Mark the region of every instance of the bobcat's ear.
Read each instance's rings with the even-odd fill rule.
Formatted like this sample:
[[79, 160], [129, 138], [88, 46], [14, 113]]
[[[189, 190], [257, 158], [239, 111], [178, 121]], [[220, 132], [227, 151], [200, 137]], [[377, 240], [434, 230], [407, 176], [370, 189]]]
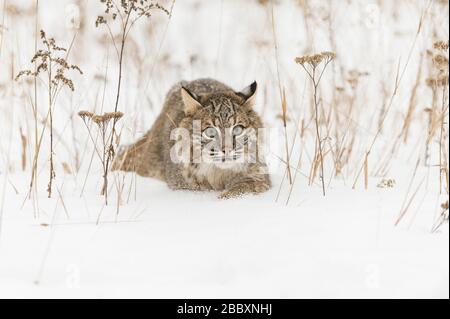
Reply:
[[256, 98], [257, 87], [257, 83], [255, 80], [253, 83], [245, 88], [241, 91], [237, 93], [239, 96], [243, 97], [245, 101], [243, 104], [248, 106], [251, 107], [254, 105]]
[[181, 89], [181, 93], [184, 105], [185, 105], [185, 111], [186, 115], [190, 115], [194, 114], [199, 107], [201, 107], [201, 105], [199, 101], [199, 97], [194, 93], [190, 91], [186, 88], [182, 86]]

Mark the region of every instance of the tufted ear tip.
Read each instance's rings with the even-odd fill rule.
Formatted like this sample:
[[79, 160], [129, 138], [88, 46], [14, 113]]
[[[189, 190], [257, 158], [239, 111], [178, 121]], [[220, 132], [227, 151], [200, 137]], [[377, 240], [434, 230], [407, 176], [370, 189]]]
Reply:
[[193, 114], [201, 105], [198, 95], [190, 91], [190, 90], [183, 86], [181, 86], [181, 92], [182, 98], [185, 108], [185, 112], [188, 116], [189, 115]]
[[253, 82], [253, 83], [246, 87], [241, 91], [237, 93], [239, 96], [243, 97], [245, 101], [244, 104], [250, 106], [251, 106], [254, 104], [256, 96], [257, 89], [257, 85], [258, 86], [256, 81]]

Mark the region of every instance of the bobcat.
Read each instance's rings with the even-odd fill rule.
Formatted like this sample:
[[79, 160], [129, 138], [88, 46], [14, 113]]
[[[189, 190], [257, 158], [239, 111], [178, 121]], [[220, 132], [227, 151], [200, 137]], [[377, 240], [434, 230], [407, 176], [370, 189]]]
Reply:
[[[264, 161], [258, 157], [252, 161], [246, 158], [250, 148], [250, 133], [262, 128], [262, 122], [252, 108], [255, 102], [257, 83], [253, 83], [240, 92], [236, 92], [224, 84], [213, 79], [199, 79], [191, 82], [183, 81], [174, 85], [167, 95], [162, 111], [150, 130], [135, 143], [119, 151], [113, 163], [113, 170], [134, 171], [139, 175], [156, 178], [166, 182], [170, 188], [176, 190], [180, 189], [200, 191], [205, 190], [222, 191], [218, 198], [225, 199], [249, 193], [261, 193], [267, 191], [271, 184]], [[195, 122], [199, 123], [197, 136], [201, 150], [200, 154], [195, 155], [194, 146], [195, 142], [190, 144], [188, 151], [189, 159], [183, 162], [174, 161], [170, 151], [176, 142], [170, 135], [174, 128], [184, 129], [195, 137]]]

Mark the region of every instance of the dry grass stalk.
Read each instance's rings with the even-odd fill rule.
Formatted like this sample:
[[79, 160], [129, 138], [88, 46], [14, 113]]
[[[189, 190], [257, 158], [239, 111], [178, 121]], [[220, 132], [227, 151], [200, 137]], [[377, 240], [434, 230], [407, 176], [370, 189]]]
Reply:
[[4, 32], [6, 28], [4, 27], [5, 25], [6, 7], [6, 1], [3, 1], [2, 16], [2, 20], [0, 24], [0, 56], [1, 56], [3, 49], [4, 36]]
[[434, 233], [438, 231], [442, 225], [449, 222], [449, 202], [448, 200], [440, 205], [442, 210], [437, 221], [433, 227], [432, 228], [432, 233]]
[[[56, 97], [60, 89], [65, 86], [74, 92], [75, 88], [73, 82], [66, 74], [67, 71], [74, 70], [82, 74], [84, 74], [79, 67], [68, 63], [67, 58], [64, 54], [68, 50], [58, 46], [53, 38], [47, 38], [46, 33], [41, 29], [40, 36], [44, 49], [37, 50], [30, 63], [37, 65], [34, 71], [28, 70], [24, 70], [18, 73], [16, 80], [24, 76], [28, 76], [37, 79], [41, 74], [45, 76], [47, 81], [48, 107], [47, 117], [45, 122], [49, 124], [50, 146], [49, 156], [50, 160], [49, 179], [47, 189], [48, 197], [51, 198], [52, 194], [52, 185], [56, 175], [54, 165], [54, 147], [53, 116]], [[41, 141], [39, 141], [37, 150], [35, 156], [33, 167], [36, 168], [37, 157], [39, 153], [40, 145]], [[33, 170], [31, 182], [31, 187], [37, 173]]]
[[22, 171], [25, 171], [27, 162], [26, 151], [28, 142], [27, 137], [23, 134], [22, 127], [20, 127], [19, 132], [20, 130], [21, 146], [21, 165]]
[[367, 153], [365, 158], [364, 165], [364, 182], [365, 188], [367, 191], [368, 187], [369, 172], [368, 163], [368, 155]]
[[[390, 111], [393, 105], [394, 100], [398, 93], [399, 88], [405, 74], [410, 61], [419, 36], [423, 28], [423, 23], [426, 16], [431, 5], [431, 2], [429, 2], [426, 8], [422, 12], [421, 16], [419, 20], [418, 25], [413, 41], [409, 50], [408, 56], [404, 66], [400, 72], [400, 60], [397, 66], [394, 88], [388, 104], [384, 113], [381, 117], [379, 122], [379, 126], [377, 131], [372, 140], [364, 156], [369, 156], [379, 137], [382, 131], [383, 126]], [[364, 160], [362, 164], [358, 170], [355, 177], [352, 188], [355, 189], [360, 176], [364, 169]]]
[[[105, 113], [102, 115], [97, 115], [88, 111], [80, 111], [78, 114], [83, 121], [93, 144], [102, 166], [103, 174], [103, 184], [101, 192], [101, 195], [105, 196], [105, 203], [108, 204], [108, 164], [108, 159], [114, 157], [114, 148], [110, 146], [109, 142], [114, 134], [113, 125], [122, 118], [124, 114], [121, 112], [113, 112]], [[90, 123], [94, 123], [101, 142], [99, 146], [96, 140], [93, 136]]]
[[[426, 142], [426, 159], [428, 159], [430, 148], [430, 144], [439, 131], [438, 141], [439, 145], [439, 189], [441, 194], [443, 187], [443, 181], [446, 180], [446, 191], [448, 194], [448, 166], [447, 155], [448, 133], [446, 129], [446, 120], [448, 117], [448, 110], [449, 106], [448, 101], [449, 74], [448, 57], [448, 42], [439, 41], [434, 43], [433, 47], [437, 52], [428, 51], [431, 62], [431, 76], [426, 79], [426, 84], [432, 91], [432, 103], [431, 107], [426, 109], [429, 117], [428, 124], [428, 136]], [[440, 103], [440, 109], [438, 105]]]
[[290, 167], [290, 159], [289, 148], [287, 130], [287, 106], [285, 89], [283, 87], [282, 98], [282, 104], [281, 102], [282, 110], [282, 118], [284, 131], [285, 147], [286, 158], [287, 168], [287, 173], [289, 181], [289, 183], [291, 186], [293, 181], [292, 179], [292, 175]]
[[404, 122], [401, 135], [403, 136], [403, 141], [406, 145], [407, 141], [410, 127], [416, 107], [417, 103], [417, 91], [420, 85], [421, 80], [422, 76], [423, 56], [423, 54], [421, 54], [418, 70], [416, 78], [416, 81], [412, 90], [410, 97], [408, 109]]
[[[297, 136], [301, 139], [303, 138], [306, 130], [305, 127], [304, 119], [297, 118], [295, 122], [297, 123], [295, 133], [290, 147], [289, 154], [289, 158], [291, 158], [296, 144]], [[285, 204], [288, 204], [294, 185], [296, 178], [296, 176], [300, 169], [302, 156], [303, 144], [301, 144], [301, 150], [298, 161], [296, 171], [294, 175], [292, 183], [290, 187], [288, 198]], [[281, 193], [282, 187], [286, 178], [288, 174], [288, 170], [291, 167], [286, 165], [286, 168], [281, 181], [277, 194], [275, 202], [278, 202], [279, 197]], [[302, 97], [302, 101], [301, 105], [303, 105], [306, 89], [306, 81], [303, 91]]]
[[[440, 130], [439, 143], [439, 189], [442, 194], [443, 186], [443, 179], [446, 179], [446, 192], [449, 193], [449, 173], [447, 157], [448, 159], [448, 153], [446, 149], [448, 146], [448, 132], [446, 132], [446, 127], [445, 122], [448, 117], [448, 113], [449, 105], [447, 100], [449, 88], [449, 83], [448, 79], [449, 75], [449, 61], [448, 57], [439, 54], [434, 56], [433, 61], [435, 66], [438, 70], [440, 77], [444, 77], [447, 82], [442, 85], [441, 108]], [[434, 43], [434, 48], [444, 52], [448, 55], [448, 51], [449, 47], [448, 42], [439, 41], [439, 42]], [[447, 204], [447, 211], [448, 209], [448, 202]]]
[[423, 179], [422, 181], [419, 185], [419, 186], [414, 193], [410, 198], [408, 202], [408, 204], [406, 204], [408, 195], [410, 192], [414, 181], [421, 161], [419, 157], [416, 163], [410, 182], [403, 202], [401, 207], [400, 212], [395, 223], [395, 226], [397, 226], [406, 214], [410, 205], [412, 202], [419, 189], [423, 182]]
[[[147, 0], [124, 0], [117, 4], [112, 0], [99, 0], [105, 7], [104, 14], [97, 17], [96, 26], [105, 25], [117, 55], [119, 68], [118, 73], [118, 78], [115, 102], [113, 114], [118, 112], [122, 84], [124, 52], [128, 37], [133, 27], [142, 17], [151, 18], [151, 12], [155, 10], [163, 12], [170, 16], [170, 12], [159, 4], [155, 2]], [[118, 118], [114, 117], [112, 124], [112, 130], [107, 143], [109, 145], [105, 163], [104, 178], [104, 183], [102, 192], [105, 196], [107, 203], [108, 175], [110, 170], [110, 166], [115, 155], [115, 148], [118, 143], [117, 139], [116, 126]], [[112, 32], [110, 25], [110, 20], [115, 21], [120, 20], [120, 47], [117, 45], [115, 37]]]
[[273, 36], [275, 55], [278, 86], [281, 102], [282, 113], [282, 117], [284, 132], [285, 144], [286, 164], [287, 174], [289, 181], [290, 185], [292, 185], [292, 175], [290, 166], [289, 149], [287, 131], [287, 106], [285, 90], [282, 86], [279, 68], [278, 45], [276, 33], [274, 11], [272, 5], [271, 12], [271, 21]]
[[335, 53], [331, 52], [321, 52], [323, 53], [307, 56], [297, 57], [294, 61], [302, 67], [308, 76], [312, 83], [313, 87], [313, 99], [315, 115], [316, 138], [317, 140], [318, 150], [320, 158], [320, 163], [322, 186], [323, 195], [325, 196], [324, 166], [324, 159], [322, 147], [322, 140], [320, 132], [319, 117], [319, 112], [318, 89], [320, 83], [323, 75], [327, 67], [336, 57]]

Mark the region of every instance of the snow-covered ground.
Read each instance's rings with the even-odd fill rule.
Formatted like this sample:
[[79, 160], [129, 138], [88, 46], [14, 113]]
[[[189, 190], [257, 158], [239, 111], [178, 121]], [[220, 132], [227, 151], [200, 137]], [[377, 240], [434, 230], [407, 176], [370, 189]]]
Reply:
[[[45, 138], [40, 158], [38, 192], [27, 198], [34, 147], [33, 116], [30, 105], [34, 91], [19, 82], [11, 82], [11, 74], [28, 67], [34, 46], [34, 1], [1, 1], [7, 13], [3, 23], [0, 59], [0, 298], [23, 297], [255, 298], [449, 298], [449, 223], [432, 232], [448, 194], [438, 189], [439, 169], [434, 166], [439, 153], [435, 142], [429, 151], [429, 163], [422, 162], [415, 172], [416, 160], [423, 157], [427, 129], [424, 109], [430, 103], [431, 93], [423, 83], [429, 69], [424, 68], [408, 143], [397, 147], [389, 159], [392, 144], [400, 133], [416, 78], [421, 54], [432, 48], [433, 38], [448, 39], [448, 2], [404, 1], [311, 1], [307, 10], [297, 1], [278, 1], [273, 7], [263, 1], [176, 1], [171, 19], [159, 14], [138, 26], [129, 43], [125, 63], [124, 88], [120, 108], [125, 114], [123, 121], [123, 143], [130, 142], [147, 130], [158, 113], [165, 94], [172, 84], [182, 79], [215, 77], [238, 89], [257, 79], [260, 85], [258, 109], [269, 127], [281, 128], [277, 73], [272, 16], [275, 20], [280, 79], [286, 87], [290, 119], [289, 129], [290, 144], [296, 133], [296, 120], [311, 120], [307, 79], [293, 59], [304, 53], [336, 50], [336, 86], [344, 86], [348, 97], [354, 96], [351, 114], [343, 103], [341, 113], [349, 117], [348, 125], [355, 134], [354, 152], [340, 177], [333, 179], [333, 160], [328, 155], [326, 169], [327, 193], [324, 198], [318, 177], [310, 187], [308, 180], [314, 148], [314, 126], [306, 127], [303, 141], [296, 138], [292, 155], [294, 168], [301, 151], [303, 155], [292, 193], [284, 176], [284, 142], [275, 143], [268, 159], [272, 164], [273, 188], [266, 194], [224, 201], [218, 200], [216, 193], [173, 192], [160, 181], [121, 174], [115, 180], [125, 178], [121, 204], [117, 206], [115, 186], [111, 186], [110, 205], [106, 206], [99, 192], [101, 185], [101, 170], [96, 158], [89, 168], [93, 149], [83, 124], [76, 114], [79, 110], [111, 110], [114, 103], [117, 65], [112, 45], [104, 45], [104, 30], [95, 29], [94, 22], [102, 7], [94, 1], [40, 1], [39, 25], [67, 48], [78, 29], [70, 28], [73, 11], [78, 4], [83, 27], [79, 30], [70, 56], [86, 73], [81, 77], [74, 76], [75, 93], [61, 91], [55, 116], [57, 174], [53, 199], [47, 199], [48, 151]], [[368, 188], [364, 189], [363, 179], [352, 189], [355, 175], [376, 132], [384, 90], [392, 94], [397, 68], [405, 70], [391, 111], [370, 156]], [[355, 69], [371, 74], [359, 82], [356, 95], [338, 75]], [[324, 76], [323, 92], [324, 106], [330, 107], [333, 86], [331, 72]], [[28, 139], [25, 172], [21, 168], [21, 131]], [[40, 118], [45, 119], [45, 90], [42, 86]], [[102, 104], [103, 81], [98, 79], [107, 72], [108, 83]], [[384, 179], [396, 180], [393, 187], [376, 187]], [[397, 227], [394, 223], [405, 206], [408, 211]], [[416, 40], [415, 36], [421, 14], [424, 26]]]
[[[6, 204], [9, 209], [3, 217], [0, 272], [0, 297], [100, 297], [245, 298], [386, 297], [440, 298], [448, 297], [448, 275], [449, 245], [448, 230], [430, 235], [430, 212], [417, 216], [413, 226], [394, 227], [393, 223], [403, 198], [402, 191], [381, 189], [370, 192], [349, 190], [339, 187], [330, 191], [325, 200], [319, 190], [305, 189], [289, 206], [274, 202], [276, 190], [262, 196], [219, 202], [214, 193], [171, 192], [163, 183], [147, 179], [139, 179], [138, 200], [121, 208], [117, 217], [115, 207], [103, 208], [100, 198], [86, 194], [80, 198], [71, 177], [66, 177], [64, 185], [64, 204], [67, 209], [67, 217], [61, 202], [44, 203], [45, 199], [41, 199], [42, 210], [40, 220], [34, 220], [20, 207], [23, 198], [9, 190]], [[95, 224], [100, 213], [100, 224]]]

